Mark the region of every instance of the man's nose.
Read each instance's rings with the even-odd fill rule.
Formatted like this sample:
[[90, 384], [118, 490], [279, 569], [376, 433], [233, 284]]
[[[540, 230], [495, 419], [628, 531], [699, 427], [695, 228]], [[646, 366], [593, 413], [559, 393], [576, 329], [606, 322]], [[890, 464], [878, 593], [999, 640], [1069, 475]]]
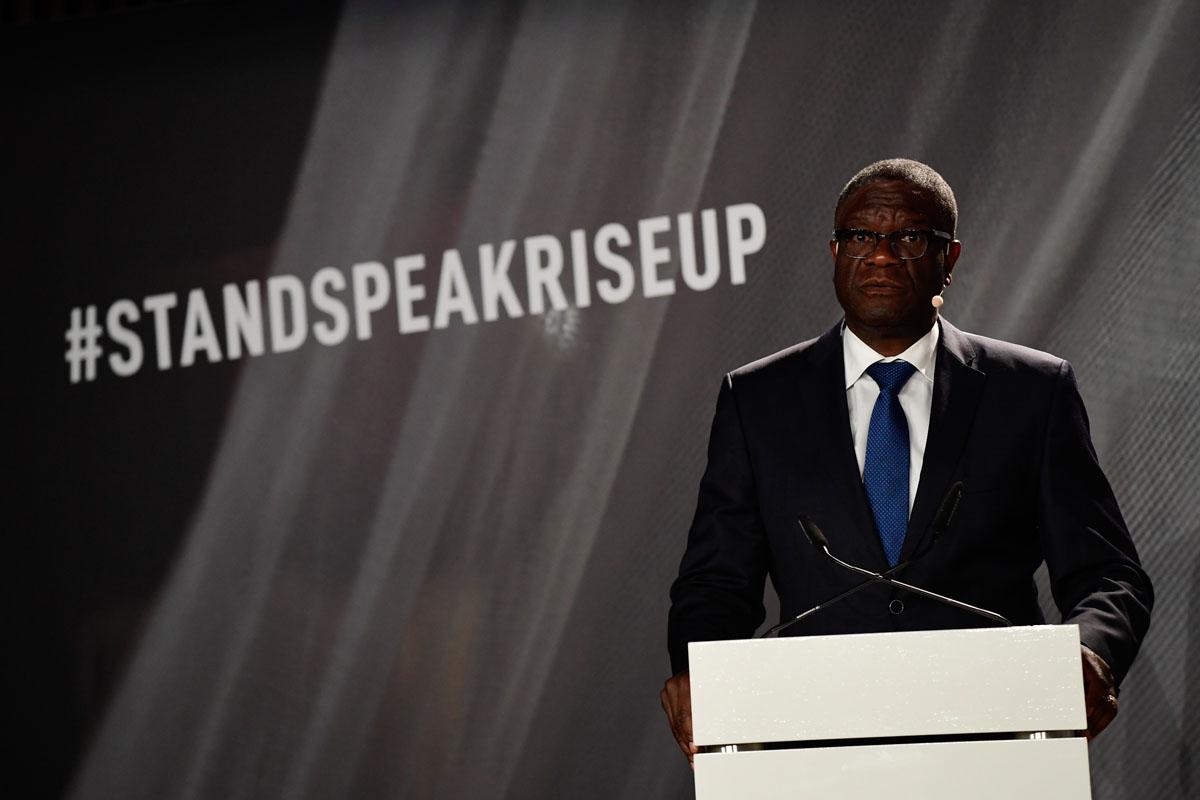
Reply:
[[890, 240], [885, 235], [877, 239], [875, 248], [871, 255], [867, 258], [867, 261], [877, 266], [891, 266], [900, 264], [900, 260], [895, 253]]

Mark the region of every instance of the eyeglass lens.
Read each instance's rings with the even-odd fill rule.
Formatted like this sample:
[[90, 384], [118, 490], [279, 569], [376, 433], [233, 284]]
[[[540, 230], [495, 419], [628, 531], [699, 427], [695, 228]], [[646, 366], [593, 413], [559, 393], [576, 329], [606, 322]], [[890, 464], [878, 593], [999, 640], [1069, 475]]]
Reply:
[[865, 258], [874, 254], [880, 238], [887, 239], [895, 255], [899, 258], [908, 260], [922, 257], [927, 250], [929, 237], [926, 232], [914, 230], [896, 231], [886, 235], [864, 230], [855, 230], [844, 240], [845, 254], [853, 258]]

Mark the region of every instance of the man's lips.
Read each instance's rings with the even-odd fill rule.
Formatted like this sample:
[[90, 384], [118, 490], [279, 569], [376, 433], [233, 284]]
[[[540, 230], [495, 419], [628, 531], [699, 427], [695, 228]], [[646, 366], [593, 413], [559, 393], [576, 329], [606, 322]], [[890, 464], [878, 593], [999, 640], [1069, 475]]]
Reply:
[[904, 285], [894, 283], [877, 281], [869, 281], [859, 285], [859, 290], [868, 294], [889, 294], [898, 293], [904, 291]]

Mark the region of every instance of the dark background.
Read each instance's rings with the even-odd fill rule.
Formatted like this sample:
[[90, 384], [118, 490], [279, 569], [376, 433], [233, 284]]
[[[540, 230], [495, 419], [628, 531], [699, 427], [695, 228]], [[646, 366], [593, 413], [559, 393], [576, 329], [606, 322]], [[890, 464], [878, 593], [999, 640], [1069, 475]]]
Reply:
[[[657, 689], [666, 676], [665, 599], [691, 515], [718, 378], [726, 370], [824, 330], [838, 318], [825, 246], [836, 191], [859, 166], [900, 154], [931, 162], [957, 190], [964, 253], [944, 312], [960, 327], [1052, 351], [1076, 365], [1098, 449], [1157, 590], [1156, 618], [1142, 656], [1122, 690], [1122, 716], [1090, 749], [1095, 797], [1185, 797], [1196, 790], [1198, 504], [1195, 497], [1200, 306], [1200, 8], [1181, 2], [735, 4], [196, 3], [6, 3], [2, 37], [5, 308], [4, 387], [10, 434], [8, 604], [15, 624], [20, 777], [45, 797], [689, 796], [690, 778], [658, 710]], [[767, 246], [748, 260], [746, 284], [562, 311], [401, 337], [380, 313], [373, 339], [159, 372], [148, 359], [137, 376], [70, 384], [62, 338], [71, 308], [200, 287], [213, 298], [223, 283], [425, 253], [584, 228], [742, 202], [756, 202], [767, 214]]]

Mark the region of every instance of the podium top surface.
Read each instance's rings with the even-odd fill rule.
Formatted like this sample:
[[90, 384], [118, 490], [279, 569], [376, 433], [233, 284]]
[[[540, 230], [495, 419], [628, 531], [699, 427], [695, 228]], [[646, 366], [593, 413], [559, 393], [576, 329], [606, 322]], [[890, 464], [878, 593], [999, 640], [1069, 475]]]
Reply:
[[999, 629], [975, 629], [701, 642], [689, 644], [694, 739], [697, 746], [882, 737], [931, 736], [1082, 730], [1086, 728], [1079, 638], [1077, 626], [1024, 626]]

